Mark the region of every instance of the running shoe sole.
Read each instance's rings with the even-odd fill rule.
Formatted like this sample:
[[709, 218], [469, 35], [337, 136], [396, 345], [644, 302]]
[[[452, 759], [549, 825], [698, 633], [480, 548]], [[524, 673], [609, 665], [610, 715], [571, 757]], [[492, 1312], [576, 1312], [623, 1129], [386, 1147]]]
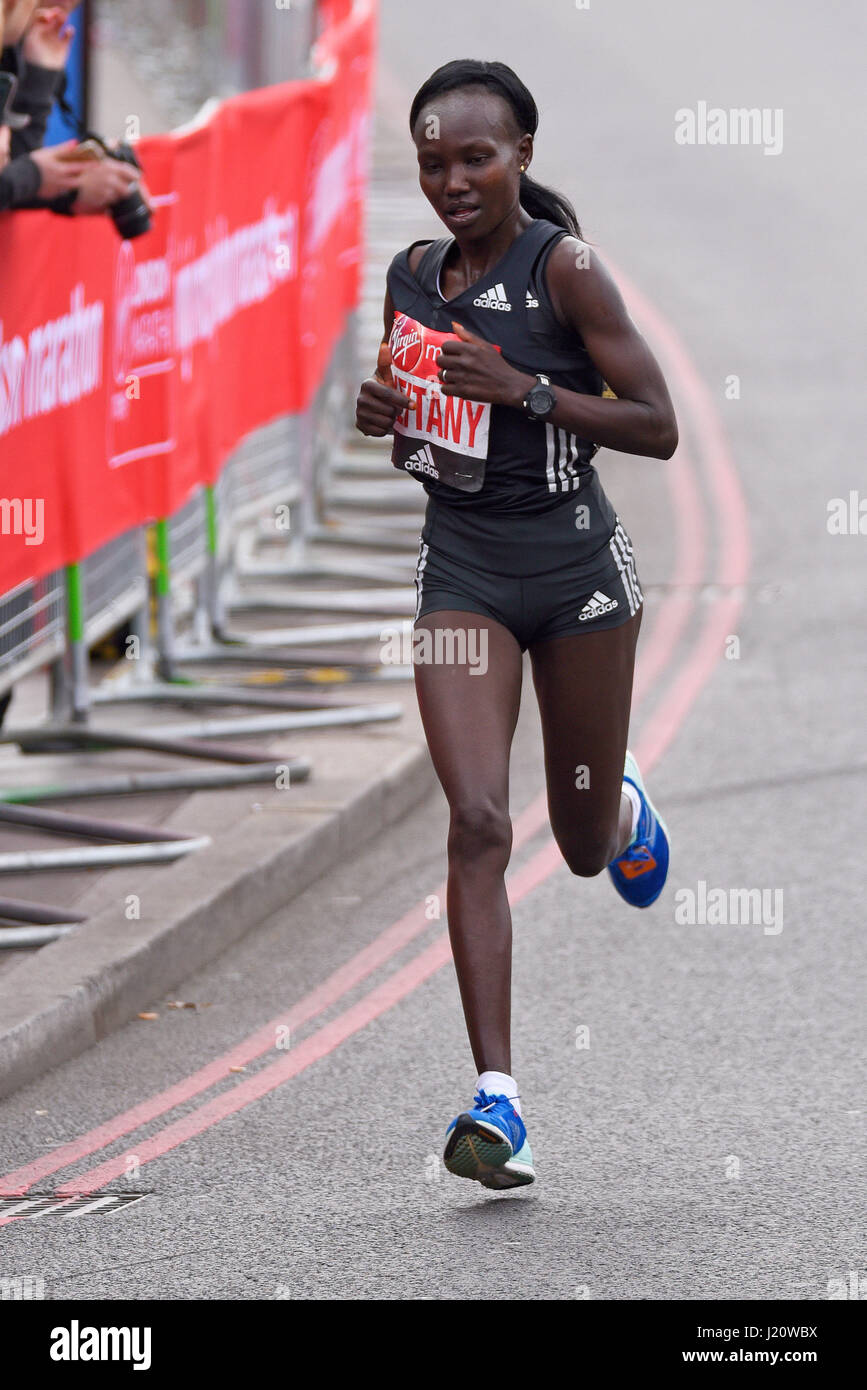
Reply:
[[444, 1153], [444, 1164], [448, 1171], [458, 1176], [478, 1181], [487, 1187], [497, 1189], [529, 1184], [536, 1179], [532, 1161], [520, 1157], [529, 1146], [525, 1143], [518, 1155], [513, 1156], [511, 1145], [497, 1127], [472, 1118], [466, 1112], [458, 1118], [448, 1137]]

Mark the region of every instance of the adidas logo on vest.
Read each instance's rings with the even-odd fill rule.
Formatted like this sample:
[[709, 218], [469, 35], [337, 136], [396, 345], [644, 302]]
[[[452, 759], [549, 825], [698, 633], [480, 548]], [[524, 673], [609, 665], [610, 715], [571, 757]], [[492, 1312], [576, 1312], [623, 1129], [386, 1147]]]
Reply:
[[602, 616], [618, 607], [618, 601], [609, 599], [605, 594], [596, 590], [578, 616], [581, 622]]
[[489, 308], [502, 311], [511, 311], [513, 305], [509, 302], [503, 283], [497, 283], [493, 288], [483, 291], [473, 302], [475, 306]]
[[527, 289], [526, 294], [525, 306], [529, 309], [539, 307], [539, 300], [532, 295], [529, 289]]
[[434, 462], [432, 453], [429, 445], [425, 444], [416, 452], [408, 457], [404, 464], [404, 469], [418, 471], [429, 474], [435, 478], [439, 478], [439, 472]]

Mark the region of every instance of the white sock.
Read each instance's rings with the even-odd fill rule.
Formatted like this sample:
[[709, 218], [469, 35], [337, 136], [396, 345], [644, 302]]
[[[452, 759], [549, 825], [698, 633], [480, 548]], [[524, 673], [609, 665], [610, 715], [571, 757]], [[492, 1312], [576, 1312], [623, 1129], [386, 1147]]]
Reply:
[[629, 842], [630, 846], [636, 838], [638, 823], [642, 805], [640, 796], [636, 787], [631, 782], [623, 781], [622, 789], [623, 794], [627, 796], [631, 803], [632, 809], [632, 834]]
[[495, 1095], [503, 1094], [510, 1100], [518, 1114], [521, 1115], [521, 1108], [517, 1085], [513, 1077], [509, 1075], [495, 1071], [486, 1071], [479, 1075], [476, 1085], [476, 1091], [483, 1090], [489, 1095]]

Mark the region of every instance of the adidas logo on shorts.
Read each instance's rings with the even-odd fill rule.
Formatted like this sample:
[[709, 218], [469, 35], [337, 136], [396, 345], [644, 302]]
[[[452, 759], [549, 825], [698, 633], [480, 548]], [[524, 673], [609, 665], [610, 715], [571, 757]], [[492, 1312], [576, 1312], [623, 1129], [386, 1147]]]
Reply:
[[426, 444], [413, 454], [408, 457], [403, 465], [405, 469], [426, 473], [436, 478], [440, 476], [434, 461], [430, 447]]
[[609, 599], [605, 594], [596, 590], [578, 616], [579, 620], [583, 622], [602, 616], [618, 607], [618, 601]]
[[493, 288], [483, 291], [473, 302], [475, 306], [489, 308], [502, 311], [511, 311], [513, 305], [509, 302], [503, 283], [497, 283]]

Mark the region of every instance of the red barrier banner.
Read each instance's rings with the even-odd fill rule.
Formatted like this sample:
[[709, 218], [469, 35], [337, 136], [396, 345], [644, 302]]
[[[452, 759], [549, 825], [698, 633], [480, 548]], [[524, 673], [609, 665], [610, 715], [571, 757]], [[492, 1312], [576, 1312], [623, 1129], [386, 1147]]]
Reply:
[[340, 23], [349, 16], [352, 8], [352, 0], [317, 0], [317, 17], [320, 28], [326, 29]]
[[135, 240], [121, 241], [108, 217], [60, 218], [49, 213], [20, 211], [0, 217], [0, 592], [86, 555], [132, 526], [174, 513], [200, 484], [213, 482], [241, 437], [280, 414], [305, 409], [321, 381], [348, 312], [358, 303], [370, 123], [375, 4], [366, 0], [319, 38], [316, 55], [322, 76], [245, 93], [222, 104], [208, 122], [183, 134], [144, 138], [137, 148], [155, 207], [152, 230]]
[[372, 124], [376, 7], [355, 5], [349, 17], [329, 28], [314, 47], [314, 60], [322, 71], [331, 74], [327, 82], [327, 106], [312, 143], [305, 192], [299, 306], [302, 328], [301, 337], [305, 367], [305, 399], [309, 400], [323, 376], [332, 347], [342, 328], [346, 307], [359, 303], [364, 234], [364, 212]]

